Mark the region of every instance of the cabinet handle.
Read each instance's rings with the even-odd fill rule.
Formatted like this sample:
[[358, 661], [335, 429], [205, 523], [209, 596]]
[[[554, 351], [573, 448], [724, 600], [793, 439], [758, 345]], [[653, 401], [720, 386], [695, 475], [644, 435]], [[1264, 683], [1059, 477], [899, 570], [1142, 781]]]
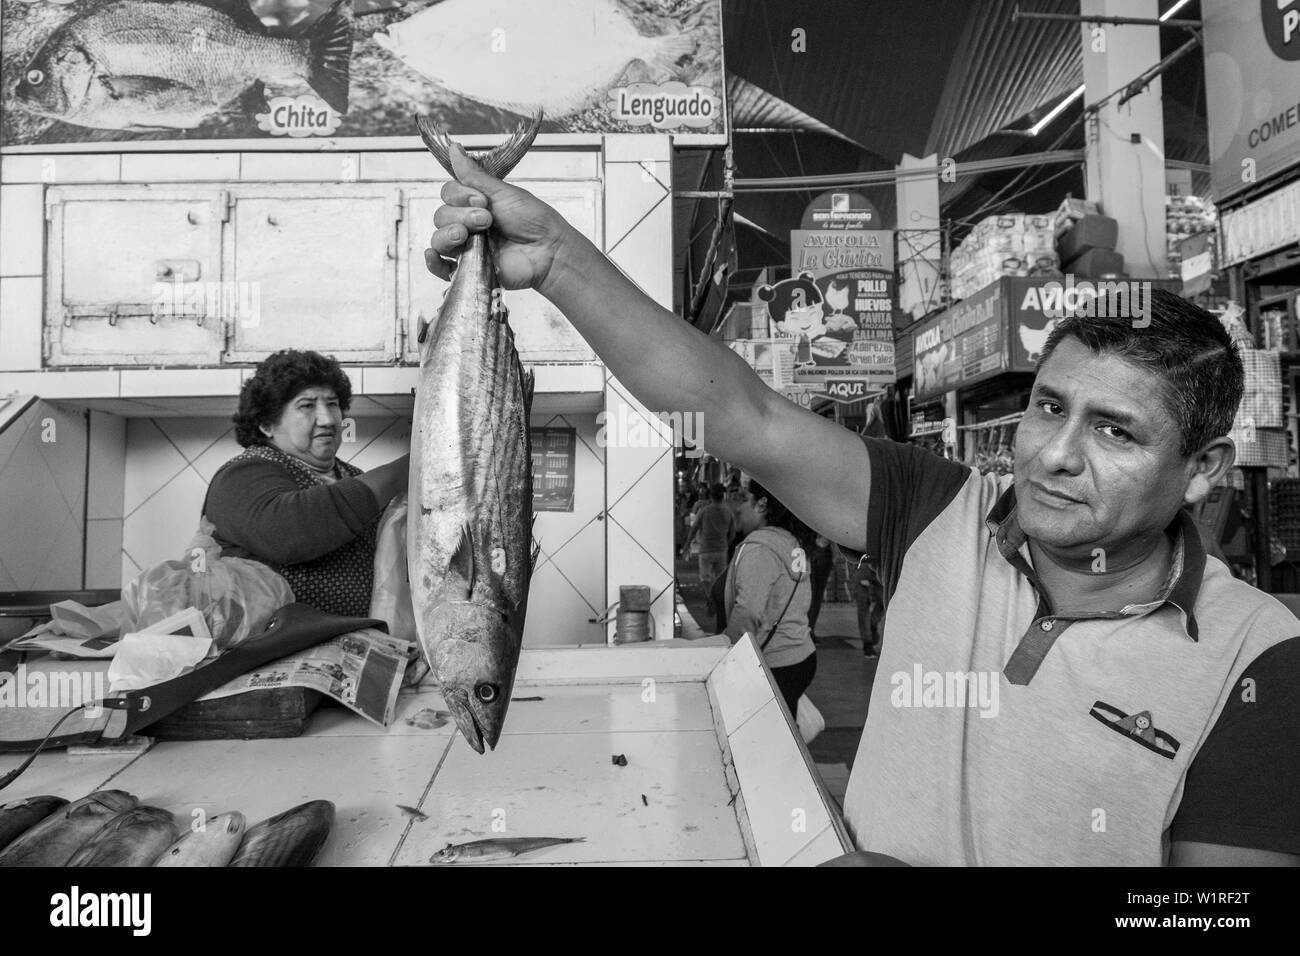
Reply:
[[267, 222], [270, 226], [275, 227], [279, 227], [279, 221], [274, 215], [268, 214], [267, 217]]
[[187, 221], [192, 225], [198, 225], [200, 221], [198, 215], [193, 211], [189, 211], [186, 215]]

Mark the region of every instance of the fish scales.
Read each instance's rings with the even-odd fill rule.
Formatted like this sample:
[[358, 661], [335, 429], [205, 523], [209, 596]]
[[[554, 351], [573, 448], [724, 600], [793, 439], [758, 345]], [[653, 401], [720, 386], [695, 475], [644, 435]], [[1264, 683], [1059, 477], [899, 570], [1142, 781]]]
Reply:
[[26, 798], [0, 806], [0, 851], [33, 827], [66, 805], [68, 801], [60, 797], [47, 795]]
[[[242, 28], [222, 12], [196, 2], [178, 11], [171, 4], [137, 0], [121, 0], [117, 4], [102, 9], [77, 25], [73, 31], [85, 48], [106, 71], [116, 76], [159, 75], [205, 88], [234, 87], [236, 95], [247, 83], [247, 76], [255, 76], [272, 83], [288, 84], [306, 73], [309, 57], [307, 44], [298, 40], [268, 37]], [[175, 38], [178, 29], [195, 40], [202, 37], [202, 56], [196, 56], [191, 44], [176, 45]]]
[[[491, 243], [483, 234], [473, 234], [467, 242], [435, 323], [424, 332], [413, 425], [410, 489], [414, 500], [408, 515], [408, 562], [420, 642], [459, 730], [475, 751], [496, 747], [507, 710], [522, 641], [531, 572], [532, 479], [529, 422], [532, 381], [520, 362], [495, 278]], [[526, 151], [541, 123], [540, 113], [499, 148], [479, 157], [486, 170], [503, 177]], [[439, 161], [451, 171], [446, 135], [420, 121], [421, 136]]]
[[70, 867], [149, 867], [177, 839], [177, 830], [172, 813], [163, 809], [149, 806], [136, 806], [115, 817], [78, 850], [66, 864]]
[[72, 856], [107, 824], [123, 812], [135, 806], [137, 802], [135, 796], [119, 790], [105, 790], [94, 792], [59, 809], [15, 840], [0, 853], [0, 867], [17, 866], [64, 866]]

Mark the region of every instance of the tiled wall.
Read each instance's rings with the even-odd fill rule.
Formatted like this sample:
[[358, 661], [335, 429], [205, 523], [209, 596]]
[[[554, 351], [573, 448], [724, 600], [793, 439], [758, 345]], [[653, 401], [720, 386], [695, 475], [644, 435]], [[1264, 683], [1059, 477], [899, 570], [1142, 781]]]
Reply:
[[[123, 584], [154, 563], [182, 557], [198, 525], [206, 488], [218, 468], [241, 452], [227, 418], [134, 418], [125, 421], [125, 457], [122, 490], [120, 573]], [[598, 517], [604, 509], [603, 451], [595, 442], [595, 415], [534, 415], [534, 425], [571, 426], [578, 430], [574, 513], [539, 513], [534, 528], [543, 549], [531, 588], [525, 642], [529, 647], [604, 641], [602, 629], [586, 622], [604, 611], [604, 526]], [[410, 423], [406, 418], [357, 417], [355, 442], [342, 445], [339, 457], [367, 471], [409, 451]]]
[[86, 504], [87, 424], [83, 413], [39, 400], [0, 431], [0, 590], [82, 589], [83, 585], [83, 542]]

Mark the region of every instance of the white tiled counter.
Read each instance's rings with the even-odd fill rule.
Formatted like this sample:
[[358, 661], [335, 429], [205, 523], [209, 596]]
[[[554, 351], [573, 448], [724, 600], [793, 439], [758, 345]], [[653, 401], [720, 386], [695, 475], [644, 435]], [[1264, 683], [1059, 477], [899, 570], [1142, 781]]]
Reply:
[[[421, 712], [447, 710], [437, 689], [404, 692], [393, 725], [381, 729], [338, 707], [318, 711], [304, 737], [282, 740], [163, 742], [139, 756], [47, 754], [0, 797], [0, 803], [46, 792], [74, 799], [99, 787], [122, 789], [176, 814], [178, 822], [238, 809], [253, 823], [309, 799], [330, 799], [336, 806], [336, 824], [317, 865], [423, 865], [444, 845], [494, 837], [584, 837], [584, 841], [533, 852], [516, 861], [521, 865], [812, 865], [851, 848], [843, 826], [782, 706], [767, 670], [749, 641], [730, 647], [675, 641], [616, 647], [550, 648], [524, 651], [504, 734], [496, 750], [480, 757], [463, 741], [450, 720], [431, 729]], [[19, 764], [20, 755], [0, 755], [0, 773]], [[398, 807], [416, 808], [424, 820]]]

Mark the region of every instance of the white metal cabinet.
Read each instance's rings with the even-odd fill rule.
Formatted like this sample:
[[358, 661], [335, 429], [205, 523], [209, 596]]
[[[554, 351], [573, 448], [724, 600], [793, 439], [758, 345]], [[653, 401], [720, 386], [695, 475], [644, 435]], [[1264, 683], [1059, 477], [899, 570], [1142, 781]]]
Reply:
[[104, 365], [216, 364], [222, 343], [220, 301], [207, 293], [219, 287], [223, 204], [221, 188], [209, 185], [158, 187], [145, 185], [51, 187], [46, 194], [46, 212], [49, 225], [44, 351], [48, 366]]
[[396, 357], [395, 297], [397, 248], [396, 231], [400, 209], [396, 187], [384, 184], [273, 184], [232, 186], [229, 222], [225, 237], [226, 278], [258, 303], [256, 318], [232, 323], [225, 359], [232, 362], [253, 362], [281, 348], [313, 349], [350, 362], [390, 361]]
[[[418, 333], [422, 320], [435, 321], [448, 283], [428, 273], [423, 255], [434, 228], [434, 212], [443, 204], [439, 194], [445, 179], [403, 188], [406, 199], [403, 227], [405, 231], [405, 261], [398, 293], [399, 310], [398, 319], [405, 331], [404, 361], [418, 362]], [[507, 291], [504, 296], [520, 357], [525, 362], [579, 362], [596, 360], [594, 352], [558, 309], [534, 290]], [[517, 183], [557, 209], [573, 225], [599, 247], [601, 243], [600, 182], [592, 180], [562, 182], [521, 180]]]

